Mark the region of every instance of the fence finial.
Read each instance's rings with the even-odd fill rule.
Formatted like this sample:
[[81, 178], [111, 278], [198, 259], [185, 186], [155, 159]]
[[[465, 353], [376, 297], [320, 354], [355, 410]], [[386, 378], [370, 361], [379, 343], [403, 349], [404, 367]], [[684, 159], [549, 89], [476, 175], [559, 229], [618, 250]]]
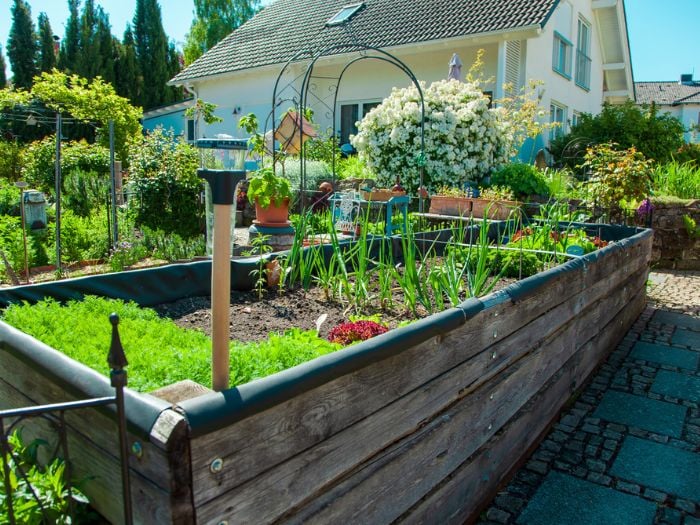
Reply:
[[108, 363], [111, 370], [121, 370], [128, 365], [128, 364], [120, 338], [118, 330], [119, 317], [116, 313], [112, 313], [109, 317], [112, 327], [112, 332], [111, 343], [108, 358]]

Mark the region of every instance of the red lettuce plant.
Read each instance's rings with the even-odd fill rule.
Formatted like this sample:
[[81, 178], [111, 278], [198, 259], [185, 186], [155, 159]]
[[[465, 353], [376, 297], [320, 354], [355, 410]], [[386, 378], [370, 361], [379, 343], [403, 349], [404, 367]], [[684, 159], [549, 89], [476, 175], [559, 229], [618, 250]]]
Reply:
[[342, 323], [331, 329], [328, 336], [328, 340], [334, 343], [338, 343], [345, 346], [357, 341], [363, 341], [384, 333], [388, 331], [388, 328], [374, 321], [366, 320], [358, 320], [360, 321]]

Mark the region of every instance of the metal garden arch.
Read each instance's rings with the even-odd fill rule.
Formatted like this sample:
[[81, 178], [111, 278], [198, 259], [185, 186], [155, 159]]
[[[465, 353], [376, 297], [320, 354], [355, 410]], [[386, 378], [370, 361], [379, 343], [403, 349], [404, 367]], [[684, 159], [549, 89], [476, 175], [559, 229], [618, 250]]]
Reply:
[[[310, 84], [316, 62], [323, 57], [341, 51], [362, 53], [361, 55], [350, 60], [342, 69], [335, 83], [332, 113], [332, 138], [336, 141], [336, 119], [338, 91], [343, 78], [350, 67], [358, 62], [368, 59], [383, 61], [395, 66], [405, 73], [416, 87], [420, 96], [421, 110], [420, 143], [420, 152], [417, 157], [419, 170], [419, 184], [422, 188], [424, 181], [425, 153], [425, 105], [423, 93], [421, 86], [411, 69], [401, 60], [383, 49], [368, 45], [356, 43], [349, 44], [338, 44], [327, 47], [315, 53], [310, 50], [303, 50], [298, 52], [287, 61], [280, 71], [276, 80], [273, 91], [271, 117], [273, 129], [275, 125], [275, 112], [278, 104], [277, 95], [281, 78], [290, 65], [305, 58], [312, 58], [303, 76], [297, 109], [298, 115], [304, 115], [307, 106]], [[306, 165], [305, 148], [302, 142], [300, 150], [300, 190], [303, 207], [305, 202], [306, 180]], [[423, 198], [419, 191], [419, 211], [423, 212]], [[273, 146], [272, 151], [272, 166], [275, 171], [275, 151]], [[332, 164], [332, 175], [335, 183], [335, 157]], [[303, 130], [299, 125], [300, 143], [302, 138]], [[370, 51], [377, 54], [364, 54]]]

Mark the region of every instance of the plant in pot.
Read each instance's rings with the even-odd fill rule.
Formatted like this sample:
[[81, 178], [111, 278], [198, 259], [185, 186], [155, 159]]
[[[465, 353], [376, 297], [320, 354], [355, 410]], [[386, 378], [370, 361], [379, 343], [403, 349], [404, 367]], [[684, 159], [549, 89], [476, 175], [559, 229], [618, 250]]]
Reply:
[[470, 215], [472, 210], [473, 190], [470, 188], [467, 190], [446, 186], [441, 186], [437, 191], [430, 199], [430, 204], [429, 213], [438, 215], [455, 216], [466, 216]]
[[256, 214], [256, 223], [262, 226], [277, 226], [288, 223], [289, 205], [292, 195], [290, 183], [286, 178], [275, 175], [271, 167], [265, 167], [255, 172], [249, 180], [247, 195], [249, 202], [255, 206]]
[[521, 203], [515, 200], [515, 196], [512, 190], [506, 187], [500, 186], [493, 186], [481, 190], [480, 197], [472, 200], [472, 216], [479, 218], [485, 218], [499, 220], [506, 220], [514, 213], [519, 213], [521, 207]]

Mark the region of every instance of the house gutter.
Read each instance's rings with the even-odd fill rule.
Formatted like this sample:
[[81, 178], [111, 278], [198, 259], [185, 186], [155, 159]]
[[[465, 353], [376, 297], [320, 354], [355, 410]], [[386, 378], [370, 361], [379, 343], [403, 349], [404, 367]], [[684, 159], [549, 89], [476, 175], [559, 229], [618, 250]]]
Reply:
[[[392, 52], [418, 46], [423, 50], [439, 49], [448, 47], [456, 42], [468, 42], [473, 41], [477, 44], [485, 40], [504, 35], [513, 36], [508, 40], [518, 40], [538, 36], [542, 31], [542, 24], [532, 24], [516, 29], [504, 29], [455, 37], [446, 39], [415, 42], [383, 48], [387, 51]], [[196, 82], [215, 80], [243, 73], [259, 73], [268, 70], [277, 71], [284, 62], [276, 62], [255, 67], [232, 70], [224, 72], [189, 78], [177, 81], [169, 80], [166, 85], [183, 85], [188, 92], [193, 93], [191, 83]], [[347, 53], [335, 54], [323, 57], [323, 65], [332, 65], [333, 61], [330, 59], [346, 60], [347, 56], [356, 52], [352, 51]]]

